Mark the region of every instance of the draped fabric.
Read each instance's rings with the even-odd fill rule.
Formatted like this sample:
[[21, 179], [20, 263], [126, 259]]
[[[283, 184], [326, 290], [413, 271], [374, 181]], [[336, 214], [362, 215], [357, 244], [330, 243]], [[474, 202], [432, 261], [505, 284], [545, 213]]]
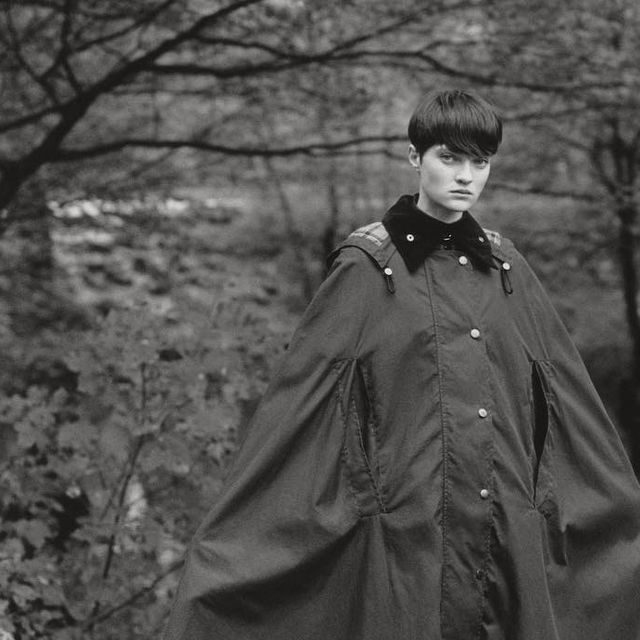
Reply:
[[331, 270], [309, 307], [254, 418], [222, 492], [193, 539], [164, 640], [472, 640], [640, 640], [640, 490], [614, 426], [610, 422], [574, 346], [531, 269], [509, 241], [487, 232], [496, 269], [477, 268], [461, 249], [433, 247], [413, 272], [380, 222], [355, 231], [333, 254]]

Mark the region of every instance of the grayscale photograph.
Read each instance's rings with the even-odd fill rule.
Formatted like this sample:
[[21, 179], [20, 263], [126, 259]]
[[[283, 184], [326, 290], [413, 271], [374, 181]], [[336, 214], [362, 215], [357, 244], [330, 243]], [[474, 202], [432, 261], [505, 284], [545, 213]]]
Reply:
[[640, 2], [632, 0], [0, 0], [0, 640], [640, 640]]

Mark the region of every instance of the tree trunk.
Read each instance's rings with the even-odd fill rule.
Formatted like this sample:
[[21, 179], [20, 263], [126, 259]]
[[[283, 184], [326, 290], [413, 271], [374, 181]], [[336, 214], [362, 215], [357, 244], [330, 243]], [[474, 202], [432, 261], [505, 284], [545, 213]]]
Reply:
[[335, 248], [340, 215], [339, 197], [337, 187], [337, 177], [338, 173], [337, 166], [337, 160], [331, 157], [327, 183], [327, 195], [329, 215], [324, 230], [322, 240], [322, 254], [325, 259], [331, 252]]
[[0, 238], [2, 237], [12, 222], [16, 217], [11, 210], [16, 208], [11, 206], [14, 202], [26, 178], [21, 173], [15, 166], [4, 167], [0, 179]]
[[632, 347], [631, 351], [632, 359], [630, 375], [623, 381], [621, 391], [621, 407], [620, 416], [621, 424], [628, 437], [631, 459], [637, 474], [640, 478], [640, 320], [637, 297], [638, 293], [638, 275], [636, 265], [636, 240], [634, 236], [634, 224], [637, 218], [637, 211], [632, 203], [628, 203], [621, 206], [618, 212], [620, 222], [619, 241], [619, 256], [621, 268], [626, 318]]
[[6, 315], [8, 327], [13, 335], [29, 336], [54, 325], [61, 329], [84, 324], [86, 320], [82, 311], [74, 302], [72, 292], [64, 275], [57, 267], [51, 233], [51, 215], [47, 206], [44, 188], [32, 179], [12, 201], [11, 224], [0, 241], [0, 296]]
[[20, 209], [20, 220], [14, 223], [1, 241], [0, 249], [1, 253], [0, 263], [6, 285], [0, 293], [4, 299], [12, 332], [21, 335], [29, 335], [46, 326], [51, 319], [51, 314], [56, 305], [51, 300], [56, 297], [54, 291], [54, 261], [50, 227], [49, 212], [43, 199], [38, 198], [25, 202], [16, 203]]
[[307, 256], [304, 246], [304, 238], [297, 228], [295, 220], [294, 210], [279, 173], [274, 167], [269, 158], [264, 158], [263, 161], [269, 177], [269, 183], [275, 190], [277, 194], [285, 224], [286, 231], [288, 236], [288, 245], [292, 251], [299, 266], [299, 273], [301, 281], [303, 297], [307, 303], [312, 297], [314, 292], [314, 283], [313, 278], [307, 263]]

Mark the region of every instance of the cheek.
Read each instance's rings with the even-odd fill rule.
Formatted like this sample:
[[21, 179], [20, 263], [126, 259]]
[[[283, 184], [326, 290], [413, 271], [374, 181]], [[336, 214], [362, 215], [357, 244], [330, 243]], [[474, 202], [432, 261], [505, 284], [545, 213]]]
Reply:
[[426, 177], [427, 183], [431, 186], [436, 188], [443, 185], [449, 184], [453, 179], [452, 173], [445, 170], [435, 170], [428, 173]]

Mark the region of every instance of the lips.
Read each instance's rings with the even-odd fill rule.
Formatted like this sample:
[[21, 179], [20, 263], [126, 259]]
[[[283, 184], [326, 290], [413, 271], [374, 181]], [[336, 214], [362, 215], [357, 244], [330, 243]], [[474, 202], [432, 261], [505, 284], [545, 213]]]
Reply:
[[464, 189], [460, 190], [453, 190], [450, 192], [456, 194], [461, 195], [472, 195], [472, 192], [468, 190], [462, 190]]

